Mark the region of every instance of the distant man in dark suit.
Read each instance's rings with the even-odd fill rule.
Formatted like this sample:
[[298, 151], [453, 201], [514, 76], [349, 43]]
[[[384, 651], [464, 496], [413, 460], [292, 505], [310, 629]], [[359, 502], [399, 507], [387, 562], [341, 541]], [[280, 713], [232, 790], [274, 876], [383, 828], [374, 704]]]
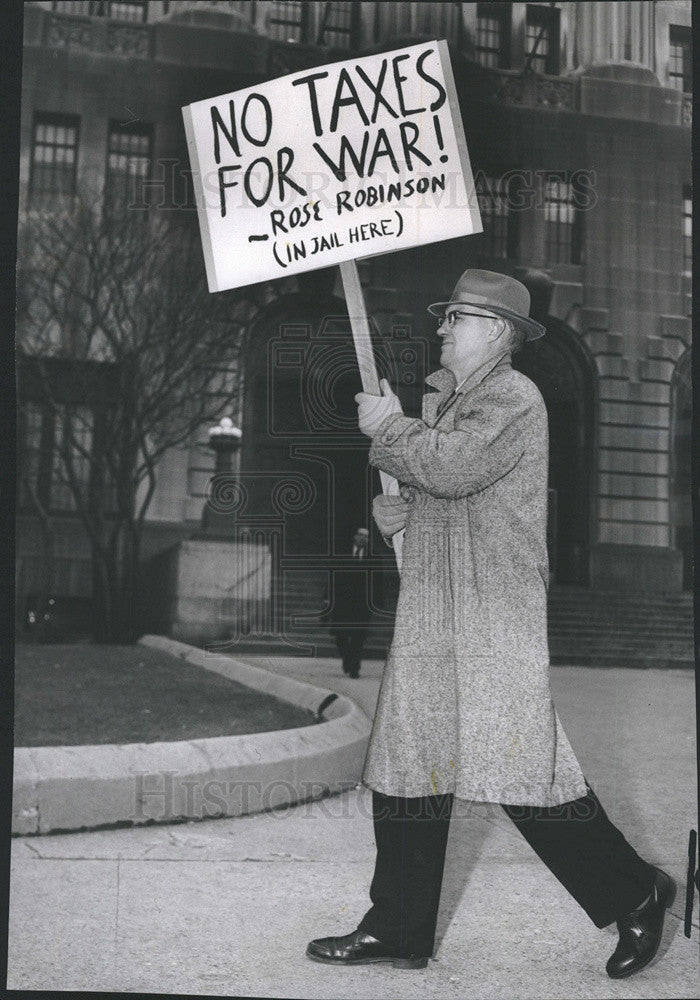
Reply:
[[334, 575], [334, 603], [331, 613], [331, 623], [330, 632], [334, 636], [338, 650], [341, 656], [343, 672], [353, 678], [358, 678], [361, 665], [361, 655], [368, 628], [368, 619], [371, 613], [368, 607], [368, 580], [364, 565], [359, 565], [366, 558], [369, 538], [369, 529], [358, 527], [353, 537], [352, 557], [358, 564], [357, 568], [337, 571]]

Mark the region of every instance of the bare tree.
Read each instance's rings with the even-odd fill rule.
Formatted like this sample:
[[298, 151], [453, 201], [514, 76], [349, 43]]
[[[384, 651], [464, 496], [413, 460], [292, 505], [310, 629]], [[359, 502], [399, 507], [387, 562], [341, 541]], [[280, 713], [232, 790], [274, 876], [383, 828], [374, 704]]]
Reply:
[[22, 220], [18, 266], [18, 343], [21, 367], [36, 397], [56, 415], [56, 470], [91, 539], [95, 637], [103, 641], [133, 641], [138, 625], [138, 574], [145, 517], [155, 491], [158, 462], [168, 450], [188, 441], [200, 425], [237, 406], [239, 356], [247, 320], [256, 305], [236, 293], [208, 294], [199, 237], [192, 227], [165, 213], [103, 212], [82, 201], [69, 213], [35, 213]]
[[[40, 544], [40, 557], [38, 561], [38, 573], [30, 574], [37, 592], [32, 595], [33, 608], [26, 607], [21, 609], [24, 616], [34, 614], [34, 620], [28, 617], [23, 618], [24, 630], [31, 628], [34, 635], [43, 638], [50, 634], [50, 630], [45, 627], [46, 617], [49, 613], [51, 597], [54, 585], [55, 561], [55, 520], [40, 491], [35, 469], [27, 463], [27, 456], [20, 456], [17, 483], [18, 493], [23, 500], [29, 499], [39, 524]], [[18, 401], [20, 411], [27, 408], [20, 394]]]

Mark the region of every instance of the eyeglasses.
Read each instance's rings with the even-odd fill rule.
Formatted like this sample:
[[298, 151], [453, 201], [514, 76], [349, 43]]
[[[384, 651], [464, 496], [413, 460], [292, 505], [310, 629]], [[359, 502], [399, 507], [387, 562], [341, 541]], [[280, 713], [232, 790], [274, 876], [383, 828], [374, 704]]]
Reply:
[[486, 314], [455, 310], [445, 316], [440, 317], [439, 320], [438, 326], [442, 326], [445, 321], [449, 329], [452, 329], [456, 325], [457, 319], [466, 316], [474, 316], [486, 319], [495, 319], [499, 317]]

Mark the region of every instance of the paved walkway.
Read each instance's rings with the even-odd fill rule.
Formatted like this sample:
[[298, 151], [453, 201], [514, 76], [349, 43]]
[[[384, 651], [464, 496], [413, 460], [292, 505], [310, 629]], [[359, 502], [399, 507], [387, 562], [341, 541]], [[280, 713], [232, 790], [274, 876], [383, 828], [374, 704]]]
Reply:
[[[664, 866], [679, 881], [679, 892], [667, 925], [661, 961], [631, 979], [617, 983], [607, 978], [603, 967], [617, 940], [613, 928], [597, 930], [531, 851], [498, 806], [458, 802], [451, 826], [435, 957], [426, 970], [404, 971], [382, 966], [334, 969], [307, 961], [303, 952], [310, 937], [349, 932], [366, 910], [374, 857], [369, 791], [363, 789], [275, 813], [174, 825], [15, 839], [13, 843], [8, 987], [18, 989], [88, 990], [317, 998], [498, 998], [695, 997], [698, 993], [698, 929], [686, 940], [682, 925], [688, 830], [696, 825], [694, 686], [692, 672], [553, 667], [552, 687], [557, 709], [586, 774], [612, 818], [644, 858]], [[341, 676], [338, 661], [253, 658], [258, 665], [348, 692], [367, 713], [373, 712], [382, 663], [365, 663], [358, 681]]]

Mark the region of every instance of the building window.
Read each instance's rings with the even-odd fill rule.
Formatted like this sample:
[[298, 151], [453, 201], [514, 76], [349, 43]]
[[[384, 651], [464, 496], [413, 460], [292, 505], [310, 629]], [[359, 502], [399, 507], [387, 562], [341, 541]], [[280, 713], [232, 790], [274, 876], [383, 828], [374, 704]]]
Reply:
[[145, 22], [147, 10], [146, 0], [142, 2], [110, 2], [108, 5], [109, 9], [108, 16], [112, 18], [124, 21], [139, 22]]
[[355, 25], [356, 21], [355, 15], [359, 15], [359, 6], [354, 2], [327, 2], [324, 6], [317, 41], [318, 45], [328, 45], [341, 48], [349, 48], [354, 46], [356, 31]]
[[557, 8], [529, 5], [526, 9], [526, 36], [525, 41], [526, 63], [537, 72], [553, 75], [559, 74], [559, 41], [560, 13]]
[[279, 1], [270, 3], [270, 10], [268, 18], [268, 29], [270, 37], [277, 40], [286, 41], [306, 42], [308, 38], [308, 11], [306, 3], [296, 0], [296, 2], [285, 2]]
[[489, 2], [477, 4], [477, 30], [476, 49], [478, 61], [485, 66], [495, 68], [509, 68], [510, 62], [511, 4]]
[[548, 263], [566, 263], [579, 264], [581, 257], [581, 218], [576, 206], [576, 191], [575, 186], [565, 173], [550, 174], [546, 178], [544, 207], [545, 221], [545, 257]]
[[105, 190], [105, 206], [109, 208], [126, 209], [143, 209], [147, 208], [145, 184], [150, 178], [152, 158], [152, 145], [153, 131], [152, 126], [143, 124], [125, 125], [112, 121], [109, 128]]
[[692, 91], [692, 53], [691, 28], [677, 25], [669, 25], [669, 34], [670, 55], [669, 62], [669, 85], [674, 88], [688, 93]]
[[67, 0], [67, 2], [62, 2], [62, 0], [54, 0], [53, 5], [53, 9], [56, 13], [79, 15], [89, 15], [93, 13], [94, 3], [83, 0]]
[[483, 227], [481, 251], [485, 256], [500, 258], [513, 257], [517, 256], [515, 217], [510, 210], [508, 186], [502, 177], [479, 175], [476, 180], [476, 186]]
[[93, 437], [93, 414], [91, 408], [83, 405], [61, 404], [50, 407], [29, 401], [23, 404], [21, 412], [22, 444], [20, 451], [21, 472], [20, 481], [20, 505], [26, 509], [34, 506], [33, 494], [50, 511], [76, 511], [78, 507], [75, 496], [75, 487], [85, 501], [90, 479], [91, 456]]
[[19, 471], [18, 482], [20, 507], [33, 507], [33, 492], [41, 499], [40, 479], [42, 447], [42, 411], [39, 405], [33, 402], [26, 402], [21, 408], [19, 415], [20, 435], [21, 447], [18, 451], [18, 467]]
[[76, 191], [76, 173], [79, 127], [79, 119], [75, 116], [68, 116], [42, 113], [35, 115], [31, 159], [29, 192], [32, 205], [48, 207], [55, 205], [65, 198], [73, 196]]
[[690, 186], [684, 186], [683, 193], [683, 254], [684, 272], [687, 274], [692, 274], [692, 191]]
[[92, 410], [87, 406], [63, 405], [58, 408], [53, 421], [54, 438], [53, 443], [51, 473], [49, 487], [49, 505], [52, 510], [63, 511], [74, 511], [78, 509], [75, 494], [76, 487], [85, 502], [90, 476], [90, 458], [92, 447], [93, 429]]
[[145, 22], [147, 13], [147, 0], [130, 0], [130, 2], [113, 2], [109, 0], [69, 0], [65, 2], [54, 0], [53, 9], [59, 13], [109, 17], [116, 20], [136, 22]]

